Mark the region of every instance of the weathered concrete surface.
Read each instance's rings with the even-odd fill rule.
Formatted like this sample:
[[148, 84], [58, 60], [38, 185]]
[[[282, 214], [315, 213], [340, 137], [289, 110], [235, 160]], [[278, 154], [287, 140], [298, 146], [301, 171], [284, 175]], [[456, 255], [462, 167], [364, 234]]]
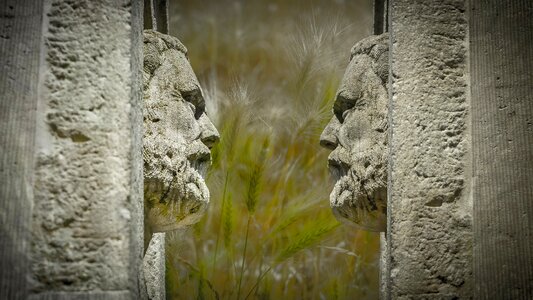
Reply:
[[528, 0], [496, 1], [472, 1], [469, 10], [472, 96], [472, 131], [473, 173], [475, 181], [473, 186], [474, 208], [474, 259], [475, 299], [533, 299], [533, 96], [533, 2]]
[[146, 297], [152, 300], [162, 300], [166, 298], [165, 287], [165, 233], [154, 233], [147, 248], [143, 261], [142, 274], [142, 280], [145, 285]]
[[140, 1], [118, 0], [81, 1], [51, 0], [46, 8], [43, 57], [41, 70], [42, 90], [40, 95], [37, 126], [37, 147], [35, 173], [31, 252], [32, 261], [30, 278], [32, 299], [76, 299], [80, 298], [115, 299], [138, 299], [139, 291], [138, 275], [142, 259], [142, 183], [141, 136], [142, 132], [140, 86], [142, 5]]
[[27, 294], [27, 285], [26, 278], [29, 267], [28, 251], [29, 247], [29, 230], [33, 197], [32, 192], [36, 111], [38, 96], [39, 67], [43, 9], [43, 1], [27, 0], [7, 0], [0, 3], [0, 170], [0, 299], [25, 299]]
[[392, 135], [390, 144], [391, 162], [388, 208], [389, 225], [387, 247], [389, 257], [388, 272], [389, 295], [391, 299], [443, 299], [470, 298], [472, 294], [472, 229], [470, 181], [468, 89], [467, 78], [467, 41], [466, 0], [429, 0], [425, 1], [391, 0], [390, 11], [391, 27], [392, 97], [389, 103]]
[[387, 111], [388, 94], [386, 85], [388, 81], [388, 33], [368, 37], [356, 43], [351, 51], [351, 59], [338, 90], [333, 108], [334, 115], [322, 133], [320, 139], [320, 145], [333, 151], [328, 158], [328, 165], [336, 181], [334, 188], [330, 196], [330, 205], [337, 218], [359, 228], [372, 231], [385, 231], [386, 222], [387, 165], [388, 155], [387, 142], [388, 138]]
[[186, 56], [188, 51], [177, 38], [150, 30], [144, 30], [144, 59], [143, 76], [144, 126], [143, 147], [144, 169], [144, 195], [146, 232], [165, 232], [196, 223], [205, 213], [209, 200], [209, 192], [204, 179], [211, 161], [210, 148], [219, 138], [219, 134], [205, 113], [205, 103], [200, 86]]

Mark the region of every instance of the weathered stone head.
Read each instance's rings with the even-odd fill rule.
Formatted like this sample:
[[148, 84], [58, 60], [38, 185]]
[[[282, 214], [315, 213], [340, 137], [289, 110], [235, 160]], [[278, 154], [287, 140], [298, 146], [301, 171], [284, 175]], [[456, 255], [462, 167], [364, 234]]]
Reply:
[[205, 113], [205, 104], [200, 86], [187, 58], [187, 50], [177, 38], [150, 30], [144, 30], [144, 65], [143, 69], [144, 107], [144, 142], [143, 140], [145, 221], [151, 232], [162, 232], [176, 229], [197, 222], [206, 210], [209, 200], [209, 192], [204, 180], [211, 159], [210, 148], [219, 140], [219, 134]]
[[330, 204], [336, 217], [342, 221], [348, 221], [360, 228], [371, 231], [386, 231], [387, 167], [388, 154], [387, 145], [387, 110], [388, 94], [387, 90], [388, 74], [388, 33], [378, 36], [371, 36], [355, 44], [351, 52], [351, 59], [338, 90], [333, 109], [334, 116], [324, 130], [320, 138], [320, 144], [332, 151], [328, 159], [328, 165], [332, 174], [336, 181], [334, 188], [330, 195]]

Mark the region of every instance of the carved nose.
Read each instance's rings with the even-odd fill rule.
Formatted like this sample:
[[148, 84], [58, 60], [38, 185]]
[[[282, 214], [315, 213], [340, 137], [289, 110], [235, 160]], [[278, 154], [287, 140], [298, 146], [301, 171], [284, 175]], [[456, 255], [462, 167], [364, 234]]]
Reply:
[[202, 130], [201, 137], [200, 135], [200, 140], [210, 149], [219, 141], [220, 137], [218, 131], [209, 119], [205, 113], [200, 117], [200, 122]]
[[335, 116], [334, 116], [330, 122], [328, 124], [322, 133], [320, 137], [320, 144], [321, 146], [330, 150], [335, 150], [338, 145], [338, 140], [336, 134], [336, 133], [338, 129], [338, 122]]

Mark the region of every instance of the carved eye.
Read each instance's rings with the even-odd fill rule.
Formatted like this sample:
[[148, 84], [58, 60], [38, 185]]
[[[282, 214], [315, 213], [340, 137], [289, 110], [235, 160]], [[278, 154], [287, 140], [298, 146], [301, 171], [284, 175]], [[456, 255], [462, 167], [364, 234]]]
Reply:
[[186, 102], [191, 110], [194, 116], [196, 113], [196, 109], [195, 105], [190, 102]]
[[351, 109], [347, 110], [346, 110], [342, 113], [342, 117], [343, 121], [347, 119], [348, 115], [351, 113]]

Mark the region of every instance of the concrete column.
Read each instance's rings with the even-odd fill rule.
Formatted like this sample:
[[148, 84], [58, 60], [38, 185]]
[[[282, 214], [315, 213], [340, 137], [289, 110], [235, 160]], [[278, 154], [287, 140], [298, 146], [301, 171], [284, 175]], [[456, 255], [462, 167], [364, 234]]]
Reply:
[[474, 223], [474, 256], [473, 265], [475, 284], [474, 294], [476, 299], [533, 299], [533, 95], [533, 2], [529, 0], [495, 1], [472, 1], [469, 10], [472, 101], [472, 128]]
[[25, 299], [27, 295], [27, 285], [26, 278], [29, 268], [28, 252], [29, 248], [29, 231], [33, 196], [32, 186], [36, 116], [38, 89], [43, 7], [42, 1], [28, 0], [9, 0], [0, 2], [0, 169], [0, 299]]
[[390, 151], [391, 160], [389, 181], [387, 252], [388, 250], [387, 272], [388, 296], [392, 299], [443, 299], [470, 298], [472, 294], [472, 207], [470, 174], [469, 105], [466, 0], [396, 0], [390, 2], [391, 63], [391, 97], [389, 105], [391, 130]]
[[142, 225], [142, 113], [141, 109], [142, 25], [142, 2], [134, 0], [76, 0], [22, 1], [1, 3], [2, 41], [2, 109], [1, 222], [1, 260], [2, 299], [136, 299], [139, 294], [139, 273], [143, 248]]

